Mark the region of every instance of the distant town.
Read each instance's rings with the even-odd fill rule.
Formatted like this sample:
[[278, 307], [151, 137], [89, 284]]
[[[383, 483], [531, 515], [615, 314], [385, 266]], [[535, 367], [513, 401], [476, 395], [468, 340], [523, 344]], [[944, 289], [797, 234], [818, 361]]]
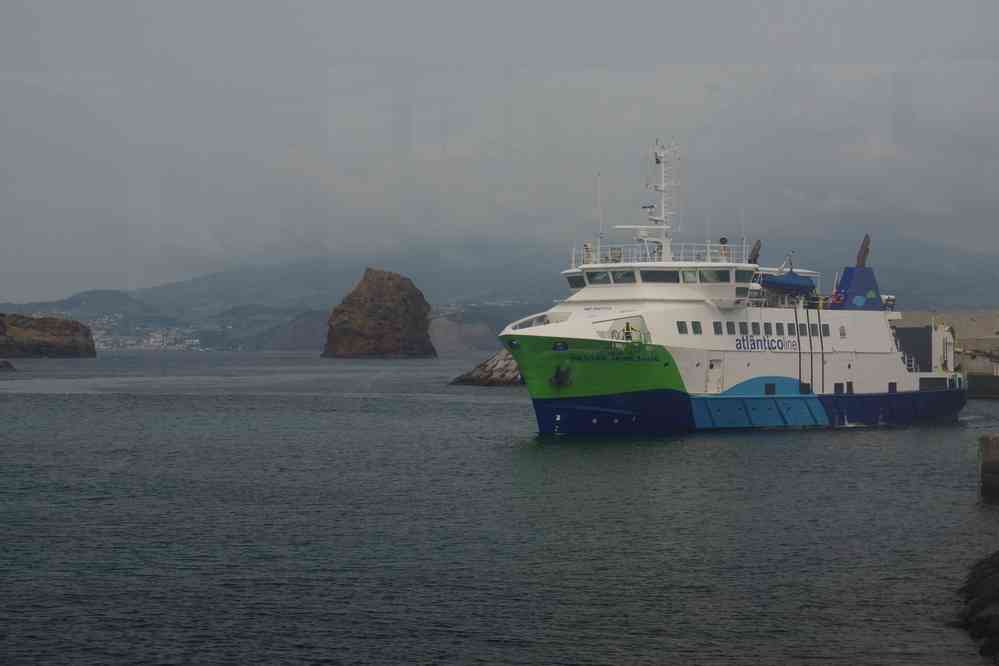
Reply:
[[[152, 325], [133, 324], [128, 334], [120, 333], [125, 324], [125, 317], [120, 314], [107, 314], [96, 318], [81, 321], [91, 329], [97, 351], [134, 350], [191, 351], [212, 351], [216, 349], [202, 344], [200, 328], [189, 326], [156, 327]], [[49, 312], [29, 313], [35, 317], [54, 316], [68, 318], [72, 317], [71, 313]]]

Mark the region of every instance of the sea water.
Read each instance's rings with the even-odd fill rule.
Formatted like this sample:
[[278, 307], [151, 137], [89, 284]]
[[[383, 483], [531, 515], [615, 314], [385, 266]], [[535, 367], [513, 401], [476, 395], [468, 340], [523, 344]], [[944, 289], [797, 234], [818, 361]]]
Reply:
[[521, 387], [453, 387], [447, 382], [480, 359], [357, 361], [319, 359], [316, 354], [220, 354], [120, 353], [89, 360], [17, 361], [18, 371], [0, 382], [0, 663], [220, 662], [441, 663], [823, 663], [981, 664], [968, 635], [948, 625], [956, 610], [955, 591], [971, 561], [999, 547], [999, 511], [978, 498], [976, 436], [999, 427], [999, 402], [970, 402], [957, 425], [901, 429], [703, 434], [670, 438], [538, 439], [528, 393]]

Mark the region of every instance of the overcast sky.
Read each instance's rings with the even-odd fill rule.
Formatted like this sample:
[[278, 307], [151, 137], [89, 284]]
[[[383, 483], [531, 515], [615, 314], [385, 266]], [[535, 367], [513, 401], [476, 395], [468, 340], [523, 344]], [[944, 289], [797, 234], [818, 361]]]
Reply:
[[630, 224], [647, 198], [642, 189], [640, 157], [655, 137], [676, 138], [687, 155], [685, 236], [773, 234], [794, 226], [819, 236], [830, 220], [870, 223], [882, 238], [897, 233], [999, 256], [999, 2], [909, 0], [782, 2], [771, 0], [615, 2], [567, 1], [358, 2], [250, 0], [4, 1], [0, 13], [0, 301], [57, 298], [82, 289], [144, 287], [238, 264], [323, 254], [356, 256], [426, 242], [483, 247], [491, 237], [561, 250], [593, 230], [595, 173], [600, 172], [606, 218]]

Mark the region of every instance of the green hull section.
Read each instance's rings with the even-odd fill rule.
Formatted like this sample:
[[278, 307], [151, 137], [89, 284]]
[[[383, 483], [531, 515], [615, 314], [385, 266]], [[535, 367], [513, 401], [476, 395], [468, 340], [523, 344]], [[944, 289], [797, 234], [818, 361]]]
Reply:
[[506, 335], [501, 338], [516, 360], [532, 398], [538, 399], [598, 396], [659, 389], [686, 390], [672, 355], [662, 346], [633, 342], [512, 335]]

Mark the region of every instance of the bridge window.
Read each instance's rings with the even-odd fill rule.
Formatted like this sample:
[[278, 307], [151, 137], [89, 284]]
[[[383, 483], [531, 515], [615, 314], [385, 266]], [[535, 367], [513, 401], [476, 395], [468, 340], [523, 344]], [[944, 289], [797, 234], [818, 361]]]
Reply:
[[611, 271], [613, 282], [616, 284], [636, 283], [634, 271], [629, 270], [625, 271]]
[[678, 333], [684, 335], [688, 333], [688, 329], [686, 321], [676, 321]]
[[722, 322], [718, 321], [713, 321], [713, 330], [715, 335], [723, 335], [723, 329]]
[[792, 336], [796, 335], [796, 327], [794, 323], [788, 321], [787, 326], [787, 332], [788, 336]]
[[776, 334], [779, 338], [784, 336], [784, 324], [781, 322], [776, 322], [778, 323], [775, 323]]
[[798, 325], [798, 335], [801, 336], [807, 336], [808, 332], [806, 324], [800, 323]]
[[726, 321], [726, 331], [728, 335], [736, 335], [736, 330], [735, 323], [731, 321]]
[[740, 335], [748, 335], [748, 324], [745, 322], [739, 322], [739, 329]]
[[830, 337], [830, 329], [829, 324], [823, 323], [822, 326], [822, 337]]
[[665, 270], [642, 270], [640, 272], [642, 281], [652, 283], [680, 283], [680, 278], [679, 271]]
[[751, 327], [753, 336], [759, 336], [760, 334], [760, 324], [757, 322], [752, 322]]
[[701, 335], [702, 331], [701, 322], [699, 321], [692, 321], [691, 323], [692, 331], [694, 335]]
[[731, 272], [728, 270], [710, 269], [700, 270], [700, 279], [701, 283], [727, 283], [731, 282]]
[[603, 285], [610, 284], [611, 280], [609, 272], [605, 271], [588, 271], [586, 274], [587, 282], [591, 285]]
[[682, 270], [683, 283], [698, 283], [698, 272], [695, 270]]
[[735, 283], [751, 283], [753, 279], [754, 275], [754, 271], [740, 270], [735, 270]]
[[566, 278], [571, 289], [579, 289], [585, 287], [585, 278], [581, 275], [570, 275]]
[[818, 324], [810, 324], [810, 335], [813, 337], [819, 337], [819, 329]]
[[736, 287], [735, 292], [736, 298], [747, 298], [749, 295], [749, 287]]
[[764, 336], [773, 336], [773, 328], [771, 322], [764, 322], [763, 326]]

